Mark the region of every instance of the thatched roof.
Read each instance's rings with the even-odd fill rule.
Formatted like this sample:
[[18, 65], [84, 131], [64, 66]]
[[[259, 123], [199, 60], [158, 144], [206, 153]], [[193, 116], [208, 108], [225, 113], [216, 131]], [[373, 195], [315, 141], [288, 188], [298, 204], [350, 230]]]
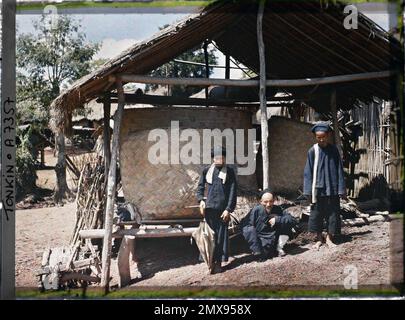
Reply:
[[[276, 2], [268, 1], [263, 22], [267, 75], [268, 79], [295, 79], [391, 70], [401, 64], [402, 57], [400, 43], [363, 15], [359, 14], [358, 29], [345, 30], [343, 23], [345, 16], [342, 4], [330, 4], [326, 8], [317, 1], [311, 1], [291, 3], [284, 1]], [[109, 76], [118, 73], [145, 74], [176, 57], [183, 52], [197, 46], [207, 39], [213, 40], [221, 51], [230, 55], [255, 72], [259, 73], [259, 64], [256, 29], [257, 4], [249, 2], [218, 1], [202, 9], [200, 13], [192, 15], [156, 34], [151, 38], [134, 45], [93, 72], [77, 81], [67, 90], [63, 92], [52, 102], [53, 128], [69, 128], [72, 111], [93, 99], [114, 88], [115, 84], [108, 81]], [[375, 96], [388, 100], [392, 91], [392, 79], [374, 79], [376, 80], [354, 82], [334, 86], [338, 91], [337, 96], [338, 108], [352, 108], [357, 98], [365, 102]], [[304, 88], [288, 90], [298, 94], [317, 93], [317, 100], [312, 102], [316, 108], [328, 104], [329, 96], [321, 94], [329, 89], [326, 85], [318, 88]]]

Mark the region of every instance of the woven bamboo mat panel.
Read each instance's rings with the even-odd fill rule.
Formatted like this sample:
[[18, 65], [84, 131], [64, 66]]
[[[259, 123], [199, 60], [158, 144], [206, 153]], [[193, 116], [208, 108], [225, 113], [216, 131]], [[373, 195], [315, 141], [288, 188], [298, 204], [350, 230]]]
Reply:
[[[193, 116], [199, 118], [199, 123], [191, 122], [182, 112], [174, 115], [168, 112], [162, 120], [160, 113], [153, 109], [149, 109], [146, 113], [142, 110], [128, 110], [124, 113], [120, 147], [120, 162], [123, 191], [125, 198], [136, 206], [143, 219], [154, 220], [183, 218], [200, 218], [198, 208], [186, 208], [198, 204], [196, 198], [196, 192], [199, 178], [202, 171], [207, 164], [201, 164], [201, 160], [188, 164], [155, 164], [150, 161], [156, 153], [151, 151], [156, 144], [155, 140], [149, 141], [148, 137], [151, 129], [159, 128], [168, 133], [168, 144], [161, 144], [161, 151], [168, 154], [170, 159], [170, 151], [172, 147], [168, 125], [170, 118], [178, 117], [182, 125], [181, 130], [187, 128], [195, 128], [202, 138], [202, 130], [207, 128], [207, 123], [221, 130], [225, 128], [235, 128], [246, 129], [250, 123], [250, 114], [245, 112], [236, 112], [226, 113], [226, 116], [219, 114], [217, 110], [211, 116], [214, 120], [210, 118], [208, 110], [197, 110]], [[248, 176], [238, 176], [239, 192], [238, 201], [239, 205], [236, 211], [247, 211], [247, 193], [257, 190], [256, 178], [253, 174]], [[199, 141], [184, 141], [179, 144], [180, 151], [185, 144], [203, 149], [203, 138]], [[160, 126], [157, 116], [166, 127]], [[179, 107], [188, 113], [189, 109]]]
[[272, 117], [269, 121], [269, 173], [270, 185], [276, 193], [285, 195], [294, 194], [298, 194], [297, 189], [302, 190], [303, 184], [303, 176], [308, 150], [315, 142], [311, 129], [312, 125], [281, 117]]

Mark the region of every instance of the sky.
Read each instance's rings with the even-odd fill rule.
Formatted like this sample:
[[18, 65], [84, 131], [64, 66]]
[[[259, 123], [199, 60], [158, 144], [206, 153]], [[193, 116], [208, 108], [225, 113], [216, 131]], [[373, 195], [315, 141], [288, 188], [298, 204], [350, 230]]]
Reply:
[[[80, 22], [82, 26], [82, 30], [85, 34], [88, 41], [101, 43], [101, 48], [94, 58], [103, 58], [108, 59], [117, 55], [137, 42], [141, 41], [150, 37], [154, 34], [159, 31], [159, 27], [176, 22], [189, 14], [181, 13], [168, 13], [166, 14], [154, 13], [145, 14], [139, 13], [115, 14], [109, 13], [104, 14], [72, 14], [73, 17]], [[358, 8], [384, 29], [388, 30], [394, 26], [396, 22], [396, 16], [387, 14], [387, 8], [377, 5], [374, 6], [364, 5]], [[17, 14], [16, 20], [17, 24], [17, 35], [20, 33], [34, 33], [33, 22], [41, 17], [39, 14]], [[210, 77], [217, 78], [224, 78], [224, 69], [214, 69], [214, 74]], [[239, 70], [231, 69], [231, 78], [241, 78], [241, 73]], [[218, 65], [225, 65], [225, 58], [221, 53], [217, 53]]]

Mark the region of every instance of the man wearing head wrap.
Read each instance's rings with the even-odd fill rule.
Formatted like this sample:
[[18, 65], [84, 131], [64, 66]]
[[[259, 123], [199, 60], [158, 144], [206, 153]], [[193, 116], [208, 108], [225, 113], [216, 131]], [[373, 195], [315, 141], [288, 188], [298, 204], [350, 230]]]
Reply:
[[[197, 190], [197, 198], [200, 204], [201, 211], [204, 216], [206, 221], [215, 233], [215, 247], [213, 261], [214, 265], [212, 269], [212, 273], [217, 273], [222, 271], [221, 263], [228, 260], [229, 254], [229, 246], [228, 225], [230, 218], [230, 213], [234, 211], [236, 205], [237, 193], [236, 173], [231, 166], [225, 164], [226, 150], [221, 147], [214, 147], [211, 154], [213, 161], [212, 165], [203, 169], [199, 182]], [[207, 196], [205, 200], [204, 196], [206, 186], [207, 184]]]
[[311, 211], [309, 221], [309, 231], [317, 234], [317, 241], [313, 248], [319, 249], [324, 241], [322, 234], [324, 223], [326, 220], [327, 228], [327, 235], [325, 241], [330, 248], [335, 246], [333, 239], [335, 235], [340, 234], [341, 225], [340, 216], [340, 201], [339, 196], [345, 198], [346, 192], [343, 167], [341, 157], [336, 146], [330, 143], [331, 135], [331, 129], [328, 122], [317, 122], [312, 128], [317, 143], [309, 149], [306, 164], [304, 171], [304, 195], [311, 197]]
[[245, 239], [248, 243], [251, 251], [261, 262], [276, 255], [283, 256], [285, 255], [284, 246], [293, 233], [293, 228], [296, 226], [297, 222], [290, 214], [282, 210], [282, 207], [274, 205], [274, 196], [270, 189], [265, 189], [260, 196], [260, 204], [257, 205], [242, 219], [241, 224], [242, 232]]

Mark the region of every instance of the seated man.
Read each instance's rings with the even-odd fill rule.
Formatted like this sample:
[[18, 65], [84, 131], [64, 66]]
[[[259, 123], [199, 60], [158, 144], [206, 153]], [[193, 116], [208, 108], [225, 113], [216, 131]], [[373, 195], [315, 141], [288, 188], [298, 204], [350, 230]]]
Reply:
[[261, 194], [261, 202], [253, 208], [246, 217], [243, 218], [241, 223], [242, 231], [244, 237], [248, 243], [254, 255], [258, 257], [263, 261], [276, 255], [276, 250], [279, 256], [284, 256], [285, 254], [283, 248], [285, 244], [291, 236], [293, 227], [295, 226], [297, 222], [290, 214], [283, 212], [282, 208], [278, 206], [274, 206], [274, 195], [268, 190], [264, 190]]

